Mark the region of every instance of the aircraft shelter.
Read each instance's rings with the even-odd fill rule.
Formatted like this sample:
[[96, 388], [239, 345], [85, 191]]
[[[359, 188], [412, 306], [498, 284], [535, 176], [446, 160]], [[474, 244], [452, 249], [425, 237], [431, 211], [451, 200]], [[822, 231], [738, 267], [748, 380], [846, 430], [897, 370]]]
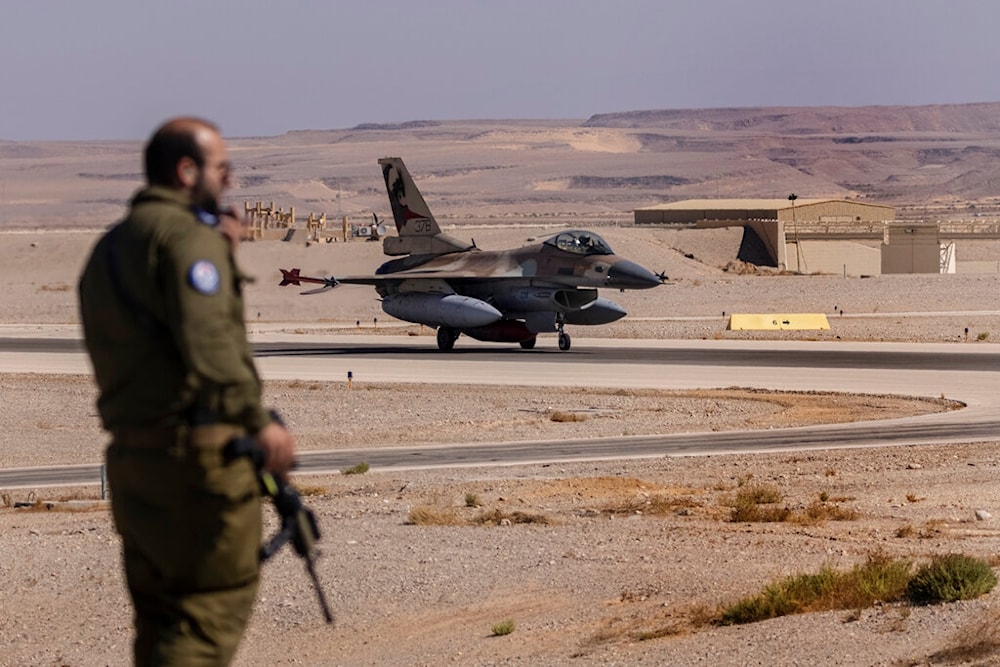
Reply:
[[744, 239], [738, 259], [802, 273], [830, 273], [859, 276], [886, 273], [933, 273], [954, 271], [954, 246], [940, 243], [937, 226], [897, 223], [895, 209], [891, 206], [834, 199], [705, 199], [687, 200], [635, 209], [635, 224], [706, 228], [744, 226]]

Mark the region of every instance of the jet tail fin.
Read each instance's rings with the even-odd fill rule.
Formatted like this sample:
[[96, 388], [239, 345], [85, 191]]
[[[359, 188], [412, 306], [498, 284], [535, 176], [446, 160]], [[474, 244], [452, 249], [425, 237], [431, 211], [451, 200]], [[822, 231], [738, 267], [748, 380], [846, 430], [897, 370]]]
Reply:
[[386, 237], [383, 241], [383, 250], [386, 255], [428, 254], [441, 254], [472, 249], [473, 245], [461, 241], [443, 233], [400, 157], [387, 157], [377, 160], [382, 169], [398, 237]]

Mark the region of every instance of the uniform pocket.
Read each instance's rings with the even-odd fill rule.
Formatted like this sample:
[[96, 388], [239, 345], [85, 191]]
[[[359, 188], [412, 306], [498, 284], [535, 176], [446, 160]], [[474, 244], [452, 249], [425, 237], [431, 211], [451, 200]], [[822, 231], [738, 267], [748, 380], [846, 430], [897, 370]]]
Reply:
[[108, 470], [112, 493], [112, 506], [116, 525], [123, 538], [127, 559], [129, 553], [145, 560], [149, 574], [168, 588], [193, 591], [214, 590], [241, 586], [256, 579], [259, 571], [258, 553], [262, 535], [260, 503], [256, 475], [248, 459], [224, 462], [220, 449], [141, 450], [111, 447], [108, 453]]

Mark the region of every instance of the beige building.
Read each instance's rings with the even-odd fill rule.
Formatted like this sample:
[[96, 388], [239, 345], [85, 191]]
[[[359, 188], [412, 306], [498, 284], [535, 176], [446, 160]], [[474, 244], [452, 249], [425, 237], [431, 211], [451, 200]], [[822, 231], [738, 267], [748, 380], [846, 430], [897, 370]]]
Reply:
[[934, 223], [899, 223], [888, 226], [881, 252], [881, 273], [956, 273], [955, 242], [943, 243], [940, 238], [939, 225]]
[[773, 220], [790, 222], [837, 223], [884, 222], [895, 220], [895, 209], [889, 206], [834, 199], [797, 199], [793, 201], [786, 199], [694, 199], [640, 208], [634, 210], [636, 224], [694, 224], [704, 221], [730, 221]]
[[834, 199], [787, 199], [711, 199], [689, 200], [635, 209], [635, 223], [703, 227], [743, 226], [746, 230], [739, 258], [759, 264], [768, 263], [780, 269], [805, 273], [832, 273], [848, 275], [879, 275], [883, 270], [882, 250], [857, 242], [862, 239], [883, 241], [884, 228], [895, 220], [895, 209], [889, 206]]

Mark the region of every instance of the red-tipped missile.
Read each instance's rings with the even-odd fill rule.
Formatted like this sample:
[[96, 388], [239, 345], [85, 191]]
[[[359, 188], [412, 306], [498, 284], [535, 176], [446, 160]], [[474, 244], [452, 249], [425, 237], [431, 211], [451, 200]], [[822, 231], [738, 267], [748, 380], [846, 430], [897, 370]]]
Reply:
[[282, 279], [278, 286], [288, 286], [286, 285], [300, 286], [302, 282], [318, 284], [324, 286], [319, 290], [310, 291], [306, 293], [312, 293], [322, 291], [336, 287], [338, 283], [336, 279], [331, 277], [313, 277], [300, 275], [300, 269], [294, 268], [291, 270], [279, 269], [282, 275]]
[[279, 285], [284, 286], [290, 285], [299, 286], [300, 284], [299, 275], [300, 269], [296, 268], [289, 271], [284, 269], [279, 269], [282, 275], [282, 279]]

